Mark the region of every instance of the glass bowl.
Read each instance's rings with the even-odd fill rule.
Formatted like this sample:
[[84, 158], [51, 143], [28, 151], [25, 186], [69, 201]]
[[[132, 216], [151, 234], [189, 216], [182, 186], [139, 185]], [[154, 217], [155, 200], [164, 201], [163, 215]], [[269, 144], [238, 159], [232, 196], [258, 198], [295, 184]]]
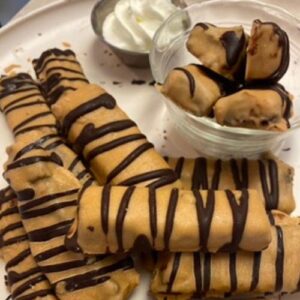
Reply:
[[[220, 26], [231, 26], [242, 25], [249, 34], [253, 20], [257, 19], [274, 22], [283, 28], [287, 33], [290, 39], [290, 65], [287, 72], [280, 82], [285, 86], [288, 91], [294, 95], [294, 115], [291, 119], [291, 128], [285, 132], [274, 132], [262, 130], [222, 126], [218, 124], [212, 119], [205, 117], [197, 117], [185, 111], [164, 97], [169, 113], [181, 134], [188, 140], [195, 149], [204, 154], [223, 158], [240, 157], [254, 158], [265, 152], [271, 151], [276, 154], [281, 148], [286, 138], [295, 132], [300, 126], [300, 104], [297, 100], [300, 94], [300, 85], [298, 79], [300, 75], [300, 21], [282, 8], [257, 1], [245, 0], [210, 0], [195, 3], [172, 15], [165, 21], [156, 33], [150, 55], [150, 65], [155, 80], [160, 83], [164, 81], [170, 70], [176, 67], [200, 62], [188, 52], [185, 45], [190, 32], [196, 23], [207, 22]], [[174, 34], [174, 26], [180, 22], [182, 28]]]

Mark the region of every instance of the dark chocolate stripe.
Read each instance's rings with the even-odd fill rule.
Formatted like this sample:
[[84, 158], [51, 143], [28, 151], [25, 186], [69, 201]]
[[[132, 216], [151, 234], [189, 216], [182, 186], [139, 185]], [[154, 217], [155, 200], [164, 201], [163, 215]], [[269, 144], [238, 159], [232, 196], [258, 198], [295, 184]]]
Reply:
[[18, 136], [19, 135], [27, 132], [36, 130], [42, 128], [55, 128], [56, 130], [57, 126], [56, 124], [42, 124], [40, 125], [39, 125], [27, 127], [15, 133], [15, 136]]
[[195, 279], [196, 293], [197, 295], [201, 295], [202, 291], [202, 276], [201, 269], [202, 271], [201, 260], [201, 256], [200, 252], [195, 252], [194, 254], [193, 252], [193, 257], [194, 273]]
[[136, 126], [136, 124], [131, 120], [122, 120], [118, 121], [115, 121], [104, 125], [98, 128], [95, 128], [94, 124], [87, 124], [83, 129], [78, 137], [74, 143], [74, 148], [76, 152], [81, 153], [86, 145], [93, 141], [102, 137], [107, 134], [116, 132], [128, 129]]
[[138, 147], [120, 162], [107, 176], [106, 182], [109, 183], [127, 167], [135, 160], [141, 155], [148, 150], [153, 148], [153, 145], [150, 143], [148, 142], [143, 144]]
[[49, 151], [53, 150], [58, 147], [62, 145], [66, 145], [65, 144], [63, 140], [58, 140], [56, 141], [55, 141], [44, 147], [44, 149]]
[[76, 57], [75, 53], [71, 50], [70, 49], [62, 50], [57, 48], [54, 48], [44, 51], [38, 59], [34, 59], [32, 62], [34, 66], [35, 69], [41, 69], [42, 65], [46, 62], [44, 61], [51, 56], [55, 56], [54, 60], [56, 60], [60, 61], [61, 57], [57, 57], [60, 56], [66, 57], [70, 56], [74, 56], [74, 59], [76, 59]]
[[68, 62], [66, 63], [76, 64], [78, 66], [80, 65], [78, 61], [73, 59], [61, 58], [55, 57], [57, 58], [51, 58], [45, 61], [42, 65], [38, 67], [37, 65], [34, 66], [37, 77], [41, 74], [47, 65], [52, 62]]
[[27, 219], [39, 217], [50, 214], [51, 213], [58, 211], [56, 210], [64, 209], [68, 207], [76, 206], [77, 204], [77, 199], [71, 201], [59, 203], [54, 204], [47, 207], [29, 211], [25, 212], [22, 212], [22, 219], [26, 220]]
[[56, 67], [51, 67], [47, 69], [45, 73], [46, 73], [46, 76], [49, 76], [51, 72], [56, 71], [64, 71], [77, 74], [84, 76], [84, 74], [80, 71], [69, 68], [64, 67], [60, 66]]
[[77, 81], [87, 83], [89, 83], [87, 79], [82, 77], [62, 77], [61, 74], [57, 73], [54, 73], [44, 82], [41, 83], [42, 89], [48, 94], [53, 92], [53, 90], [57, 85], [62, 84], [62, 81], [76, 82]]
[[129, 202], [136, 187], [132, 186], [128, 188], [127, 188], [122, 198], [118, 212], [116, 222], [116, 233], [118, 245], [118, 250], [119, 252], [123, 252], [124, 251], [123, 244], [123, 226], [125, 218], [129, 204]]
[[66, 279], [64, 279], [65, 287], [66, 291], [73, 291], [93, 286], [97, 284], [102, 283], [101, 278], [104, 278], [103, 277], [107, 280], [108, 280], [106, 275], [110, 273], [114, 272], [118, 270], [127, 270], [132, 268], [133, 267], [133, 263], [131, 258], [129, 257], [124, 258], [124, 259], [110, 265], [100, 268], [97, 270], [90, 271], [83, 274], [73, 276]]
[[241, 164], [241, 175], [240, 172], [237, 160], [233, 159], [231, 159], [230, 162], [231, 170], [235, 185], [235, 189], [240, 190], [244, 189], [248, 189], [249, 180], [248, 177], [248, 160], [246, 159], [242, 159]]
[[205, 253], [204, 256], [204, 264], [203, 281], [203, 292], [204, 296], [210, 289], [211, 267], [211, 254], [209, 253]]
[[39, 267], [35, 267], [21, 273], [18, 273], [14, 271], [9, 271], [8, 274], [8, 281], [9, 285], [12, 285], [24, 279], [25, 279], [30, 276], [40, 273], [40, 269]]
[[35, 257], [34, 255], [34, 259], [38, 262], [41, 262], [58, 255], [66, 252], [67, 251], [65, 246], [57, 246], [59, 247], [52, 248], [48, 250], [38, 254]]
[[[18, 213], [19, 211], [18, 212], [18, 207], [16, 206], [12, 207], [11, 207], [1, 212], [0, 216], [0, 220], [3, 217]], [[16, 198], [16, 197], [14, 194], [12, 199]]]
[[25, 125], [26, 125], [31, 122], [36, 120], [37, 119], [47, 116], [51, 115], [53, 114], [49, 111], [44, 111], [46, 112], [42, 112], [32, 116], [30, 118], [26, 119], [13, 128], [13, 133], [16, 133], [16, 131]]
[[65, 220], [65, 221], [46, 227], [28, 232], [28, 234], [30, 241], [35, 242], [40, 242], [47, 241], [55, 237], [61, 236], [67, 233], [68, 230], [73, 221], [74, 220]]
[[81, 180], [84, 176], [89, 175], [90, 177], [90, 174], [88, 170], [85, 169], [83, 170], [79, 173], [77, 174], [76, 178], [79, 180]]
[[3, 91], [0, 92], [0, 100], [8, 96], [14, 95], [25, 92], [32, 91], [36, 91], [36, 86], [32, 86], [34, 87], [29, 87], [22, 89], [15, 90]]
[[105, 185], [103, 188], [102, 192], [101, 203], [101, 222], [103, 231], [106, 235], [108, 234], [109, 224], [109, 208], [110, 198], [111, 186], [109, 185]]
[[44, 204], [53, 200], [58, 200], [58, 199], [63, 197], [72, 195], [77, 194], [79, 190], [78, 189], [75, 189], [67, 191], [63, 192], [60, 192], [44, 196], [41, 197], [29, 202], [24, 204], [20, 206], [20, 212], [23, 213], [30, 209], [40, 205]]
[[232, 191], [228, 190], [225, 191], [227, 197], [231, 208], [233, 220], [232, 241], [231, 243], [223, 246], [221, 250], [222, 251], [232, 252], [236, 252], [237, 251], [242, 238], [246, 223], [247, 216], [248, 212], [249, 198], [249, 192], [245, 189], [241, 191], [240, 204], [238, 204], [236, 199]]
[[229, 254], [229, 265], [230, 283], [230, 289], [229, 293], [230, 295], [236, 291], [237, 289], [237, 282], [238, 284], [237, 277], [237, 272], [236, 265], [237, 255], [236, 253], [233, 253]]
[[182, 68], [175, 68], [174, 70], [180, 71], [184, 73], [186, 76], [189, 82], [190, 95], [193, 99], [194, 96], [196, 83], [195, 82], [195, 81], [194, 77], [191, 72], [186, 69]]
[[119, 138], [115, 140], [99, 146], [90, 151], [86, 156], [86, 160], [89, 162], [99, 155], [111, 150], [122, 145], [135, 141], [143, 139], [146, 139], [145, 135], [141, 134], [132, 134], [134, 135], [130, 135]]
[[36, 156], [24, 158], [11, 163], [7, 166], [7, 171], [9, 171], [18, 168], [25, 167], [41, 162], [49, 162], [57, 164], [62, 165], [61, 162], [57, 161], [57, 157], [52, 155], [53, 153], [49, 156]]
[[[134, 176], [123, 181], [118, 184], [127, 186], [134, 185], [154, 179], [159, 178], [161, 179], [165, 177], [175, 177], [175, 176], [174, 172], [170, 169], [161, 169], [157, 170], [151, 171], [138, 175]], [[152, 184], [149, 184], [148, 187], [152, 187]], [[174, 181], [178, 180], [177, 179], [176, 177]]]
[[153, 241], [153, 245], [151, 246], [154, 246], [154, 242], [157, 236], [157, 212], [156, 197], [156, 193], [155, 189], [151, 188], [149, 188], [149, 218], [150, 222], [151, 236]]
[[275, 221], [274, 217], [272, 213], [272, 211], [267, 211], [268, 217], [271, 225], [274, 226], [275, 225]]
[[277, 248], [276, 265], [275, 263], [276, 269], [276, 275], [275, 288], [275, 292], [279, 292], [282, 290], [283, 286], [283, 282], [284, 264], [284, 257], [285, 253], [284, 244], [284, 240], [282, 228], [278, 226], [276, 226], [277, 240]]
[[158, 188], [169, 185], [169, 184], [173, 184], [178, 179], [176, 175], [174, 173], [167, 176], [162, 177], [155, 181], [147, 185], [150, 188], [158, 189]]
[[37, 93], [32, 93], [21, 97], [13, 100], [14, 101], [11, 101], [6, 105], [2, 107], [2, 111], [6, 111], [8, 109], [12, 106], [18, 103], [33, 97], [37, 97], [35, 96], [41, 97], [41, 93], [39, 92]]
[[87, 261], [85, 260], [79, 259], [81, 260], [75, 260], [57, 264], [51, 265], [44, 265], [40, 266], [40, 270], [45, 273], [47, 274], [50, 273], [62, 272], [68, 270], [81, 267], [87, 265]]
[[21, 252], [16, 256], [7, 262], [5, 267], [6, 271], [10, 268], [17, 266], [19, 264], [31, 255], [31, 252], [29, 248], [27, 249], [26, 249]]
[[205, 189], [205, 190], [209, 189], [208, 183], [207, 168], [207, 159], [202, 157], [200, 157], [195, 160], [194, 171], [192, 177], [192, 189]]
[[175, 170], [174, 171], [178, 178], [182, 177], [181, 176], [182, 171], [185, 159], [182, 157], [180, 157], [177, 161], [175, 168]]
[[80, 158], [77, 156], [76, 156], [70, 165], [68, 169], [68, 170], [72, 172], [76, 166], [80, 161]]
[[115, 108], [116, 104], [116, 102], [114, 98], [110, 95], [106, 93], [105, 93], [80, 105], [73, 110], [71, 111], [65, 116], [62, 127], [63, 132], [61, 132], [65, 135], [67, 135], [73, 123], [81, 117], [85, 115], [102, 107], [106, 108], [107, 109], [111, 109]]
[[15, 289], [14, 289], [12, 293], [13, 299], [17, 298], [18, 299], [17, 297], [23, 293], [30, 289], [37, 284], [43, 281], [47, 281], [46, 277], [43, 275], [41, 274], [33, 278], [27, 280], [27, 281], [20, 285]]
[[34, 101], [22, 104], [17, 105], [12, 107], [5, 111], [4, 112], [6, 115], [13, 111], [21, 108], [34, 106], [37, 105], [45, 105], [47, 104], [43, 101], [39, 100], [35, 101]]
[[172, 269], [169, 280], [167, 286], [167, 293], [171, 293], [172, 292], [172, 288], [176, 278], [177, 273], [179, 268], [181, 256], [181, 253], [175, 253], [174, 258]]
[[221, 177], [222, 167], [222, 161], [219, 159], [217, 159], [215, 163], [214, 169], [214, 173], [212, 178], [211, 187], [212, 190], [218, 190], [219, 188], [220, 181]]
[[207, 195], [206, 204], [204, 207], [203, 199], [199, 190], [193, 190], [193, 193], [196, 200], [196, 208], [198, 221], [199, 231], [199, 241], [200, 247], [203, 251], [207, 252], [208, 239], [209, 239], [211, 225], [215, 206], [215, 196], [214, 191], [210, 190], [207, 191]]
[[44, 297], [48, 295], [53, 295], [53, 293], [52, 289], [45, 289], [43, 290], [37, 291], [30, 294], [24, 296], [18, 297], [18, 300], [34, 300], [40, 297]]
[[0, 234], [3, 236], [9, 232], [13, 231], [17, 229], [23, 228], [23, 225], [21, 221], [18, 221], [20, 222], [10, 224], [3, 228], [2, 229], [0, 232], [1, 232]]
[[255, 291], [258, 285], [260, 277], [259, 278], [260, 273], [261, 257], [261, 252], [255, 252], [253, 255], [253, 262], [252, 279], [250, 288], [250, 292], [251, 292]]
[[246, 38], [244, 32], [242, 34], [240, 38], [237, 36], [236, 32], [232, 31], [226, 31], [220, 38], [220, 42], [221, 42], [226, 52], [226, 61], [228, 66], [231, 67], [235, 66], [239, 60], [239, 59], [244, 48], [246, 43]]
[[51, 92], [47, 94], [47, 102], [49, 105], [50, 106], [54, 105], [64, 93], [68, 91], [73, 91], [77, 89], [72, 87], [59, 86], [59, 87], [55, 89]]
[[179, 191], [178, 189], [172, 189], [170, 196], [167, 212], [165, 229], [164, 236], [164, 240], [165, 250], [169, 250], [169, 243], [171, 236], [173, 228], [174, 221], [177, 204], [178, 203]]
[[15, 161], [25, 154], [36, 148], [40, 146], [44, 143], [51, 139], [55, 138], [59, 138], [58, 135], [53, 133], [42, 137], [38, 140], [33, 143], [30, 144], [23, 148], [19, 151], [17, 153], [14, 158]]
[[275, 161], [273, 160], [268, 160], [268, 163], [269, 179], [271, 187], [270, 192], [269, 190], [266, 171], [265, 163], [261, 160], [258, 161], [259, 167], [259, 172], [261, 181], [261, 185], [265, 201], [265, 205], [267, 210], [271, 210], [276, 209], [278, 208], [279, 200], [279, 191], [278, 170], [277, 165]]
[[4, 247], [9, 246], [13, 244], [19, 243], [25, 241], [29, 240], [28, 239], [27, 235], [25, 234], [20, 236], [19, 236], [5, 240], [4, 242], [3, 240], [2, 247]]

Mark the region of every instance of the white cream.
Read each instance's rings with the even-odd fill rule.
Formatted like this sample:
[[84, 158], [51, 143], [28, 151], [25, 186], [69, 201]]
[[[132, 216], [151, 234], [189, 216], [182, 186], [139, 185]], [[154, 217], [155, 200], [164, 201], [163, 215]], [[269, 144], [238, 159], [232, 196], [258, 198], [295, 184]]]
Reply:
[[116, 5], [113, 12], [107, 16], [103, 24], [103, 38], [109, 43], [119, 48], [127, 50], [142, 52], [148, 52], [151, 47], [153, 37], [156, 31], [159, 27], [171, 14], [177, 10], [177, 7], [169, 0], [120, 0]]

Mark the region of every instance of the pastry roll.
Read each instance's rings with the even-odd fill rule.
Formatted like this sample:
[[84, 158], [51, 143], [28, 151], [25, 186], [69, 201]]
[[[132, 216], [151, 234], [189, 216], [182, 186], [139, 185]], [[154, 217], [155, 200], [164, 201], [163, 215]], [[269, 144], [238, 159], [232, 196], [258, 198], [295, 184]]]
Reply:
[[63, 165], [75, 174], [82, 184], [88, 183], [93, 181], [91, 174], [84, 166], [79, 158], [70, 148], [66, 146], [62, 138], [58, 134], [56, 121], [37, 83], [32, 79], [30, 75], [24, 73], [20, 73], [13, 76], [0, 79], [0, 107], [6, 118], [9, 127], [17, 140], [21, 140], [24, 146], [19, 153], [16, 153], [16, 158], [35, 147], [41, 147], [55, 152], [62, 159]]
[[122, 253], [130, 251], [140, 238], [146, 241], [154, 250], [161, 251], [166, 250], [172, 252], [177, 252], [181, 251], [190, 252], [201, 250], [210, 252], [225, 251], [233, 252], [239, 249], [251, 251], [259, 251], [267, 247], [270, 242], [270, 224], [262, 202], [255, 190], [231, 191], [200, 191], [196, 190], [190, 191], [166, 188], [157, 190], [141, 187], [127, 187], [106, 186], [86, 188], [81, 195], [77, 220], [72, 227], [67, 238], [67, 244], [71, 249], [75, 244], [86, 254]]
[[218, 159], [219, 160], [210, 159], [199, 157], [195, 159], [179, 158], [166, 158], [167, 162], [176, 173], [182, 184], [182, 188], [187, 190], [192, 189], [207, 189], [220, 190], [229, 189], [234, 190], [249, 189], [253, 189], [257, 191], [260, 197], [264, 202], [267, 211], [276, 209], [290, 214], [295, 208], [295, 201], [293, 193], [293, 189], [294, 169], [282, 161], [274, 157], [270, 157], [266, 156], [261, 159], [257, 160], [239, 159], [241, 160], [232, 159], [227, 161]]
[[11, 129], [14, 136], [18, 136], [25, 133], [35, 130], [44, 130], [46, 129], [53, 133], [57, 132], [57, 123], [46, 102], [41, 94], [39, 87], [28, 74], [20, 73], [14, 76], [1, 78], [0, 81], [0, 110], [4, 113], [10, 129]]
[[[123, 185], [151, 185], [157, 187], [173, 184], [178, 185], [176, 176], [159, 154], [154, 149], [152, 144], [147, 141], [145, 136], [140, 132], [136, 125], [118, 106], [114, 98], [99, 86], [92, 84], [85, 84], [77, 87], [77, 89], [62, 93], [51, 109], [61, 125], [62, 131], [68, 141], [78, 153], [82, 153], [86, 161], [90, 166], [100, 185], [101, 184], [109, 183]], [[36, 60], [35, 67], [39, 80], [43, 81], [45, 76], [46, 84], [48, 79], [47, 70], [48, 66], [47, 62], [50, 58], [46, 51], [37, 62]], [[55, 63], [59, 64], [63, 70], [69, 67], [63, 63], [68, 56], [59, 55]], [[45, 60], [46, 67], [42, 73], [37, 72], [37, 65], [41, 60]], [[50, 104], [49, 95], [47, 91], [47, 98]]]
[[255, 81], [262, 80], [272, 82], [276, 82], [280, 80], [286, 72], [288, 68], [290, 59], [289, 38], [285, 31], [280, 28], [277, 24], [270, 22], [262, 22], [256, 19], [253, 23], [247, 51], [246, 69], [245, 80], [248, 81]]
[[241, 79], [244, 75], [244, 64], [246, 53], [247, 41], [248, 39], [244, 31], [242, 26], [228, 27], [217, 27], [208, 23], [198, 23], [192, 30], [186, 44], [189, 52], [199, 59], [203, 65], [216, 72], [230, 79], [235, 79], [233, 78]]
[[77, 60], [73, 51], [69, 49], [65, 50], [54, 48], [43, 52], [39, 59], [33, 60], [33, 65], [38, 79], [40, 80], [42, 88], [47, 95], [48, 99], [48, 103], [51, 105], [55, 103], [59, 98], [62, 94], [67, 93], [87, 84], [88, 84], [88, 81], [84, 74], [81, 66]]
[[217, 122], [222, 125], [237, 127], [243, 127], [257, 129], [277, 131], [286, 131], [290, 126], [289, 119], [292, 115], [292, 96], [286, 91], [282, 85], [277, 84], [272, 86], [248, 88], [226, 97], [220, 98], [214, 108], [215, 117]]
[[7, 283], [10, 289], [11, 297], [16, 300], [29, 299], [58, 300], [54, 295], [53, 290], [49, 282], [45, 276], [40, 270], [30, 250], [28, 238], [22, 223], [18, 210], [16, 197], [10, 188], [6, 188], [0, 192], [0, 226], [2, 242], [2, 254], [7, 274]]
[[62, 161], [59, 156], [52, 152], [46, 151], [41, 148], [34, 148], [13, 161], [17, 154], [23, 147], [23, 143], [19, 142], [9, 149], [9, 160], [6, 166], [5, 177], [16, 193], [18, 198], [18, 205], [25, 228], [29, 238], [31, 250], [42, 272], [46, 274], [58, 298], [64, 300], [93, 299], [126, 299], [138, 283], [138, 274], [134, 271], [132, 259], [127, 256], [107, 256], [85, 257], [81, 254], [68, 251], [64, 245], [65, 236], [75, 216], [77, 209], [78, 191], [83, 187], [79, 180], [68, 170], [62, 167]]
[[210, 116], [214, 105], [218, 99], [224, 96], [229, 92], [232, 92], [237, 89], [237, 85], [233, 82], [201, 65], [191, 64], [184, 67], [176, 68], [171, 71], [162, 85], [157, 85], [157, 87], [163, 95], [185, 110], [199, 116]]
[[161, 257], [160, 264], [155, 273], [151, 286], [151, 290], [157, 299], [191, 299], [194, 297], [214, 297], [218, 298], [229, 297], [236, 299], [252, 298], [271, 294], [292, 293], [299, 290], [300, 266], [300, 234], [299, 225], [291, 224], [293, 225], [287, 225], [272, 227], [272, 241], [268, 248], [260, 252], [253, 253], [240, 251], [232, 254], [224, 253], [213, 254], [196, 252], [192, 254], [167, 254], [164, 261]]

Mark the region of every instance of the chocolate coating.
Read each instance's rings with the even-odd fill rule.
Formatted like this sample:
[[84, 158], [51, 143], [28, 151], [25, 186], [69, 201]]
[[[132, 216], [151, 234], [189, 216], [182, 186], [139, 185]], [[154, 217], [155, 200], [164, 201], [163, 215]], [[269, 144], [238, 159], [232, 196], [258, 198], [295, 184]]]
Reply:
[[288, 68], [290, 59], [289, 38], [285, 31], [280, 28], [277, 24], [270, 22], [262, 22], [259, 20], [255, 20], [252, 25], [252, 29], [247, 50], [246, 70], [245, 79], [247, 81], [263, 81], [276, 82], [280, 80], [286, 72]]

